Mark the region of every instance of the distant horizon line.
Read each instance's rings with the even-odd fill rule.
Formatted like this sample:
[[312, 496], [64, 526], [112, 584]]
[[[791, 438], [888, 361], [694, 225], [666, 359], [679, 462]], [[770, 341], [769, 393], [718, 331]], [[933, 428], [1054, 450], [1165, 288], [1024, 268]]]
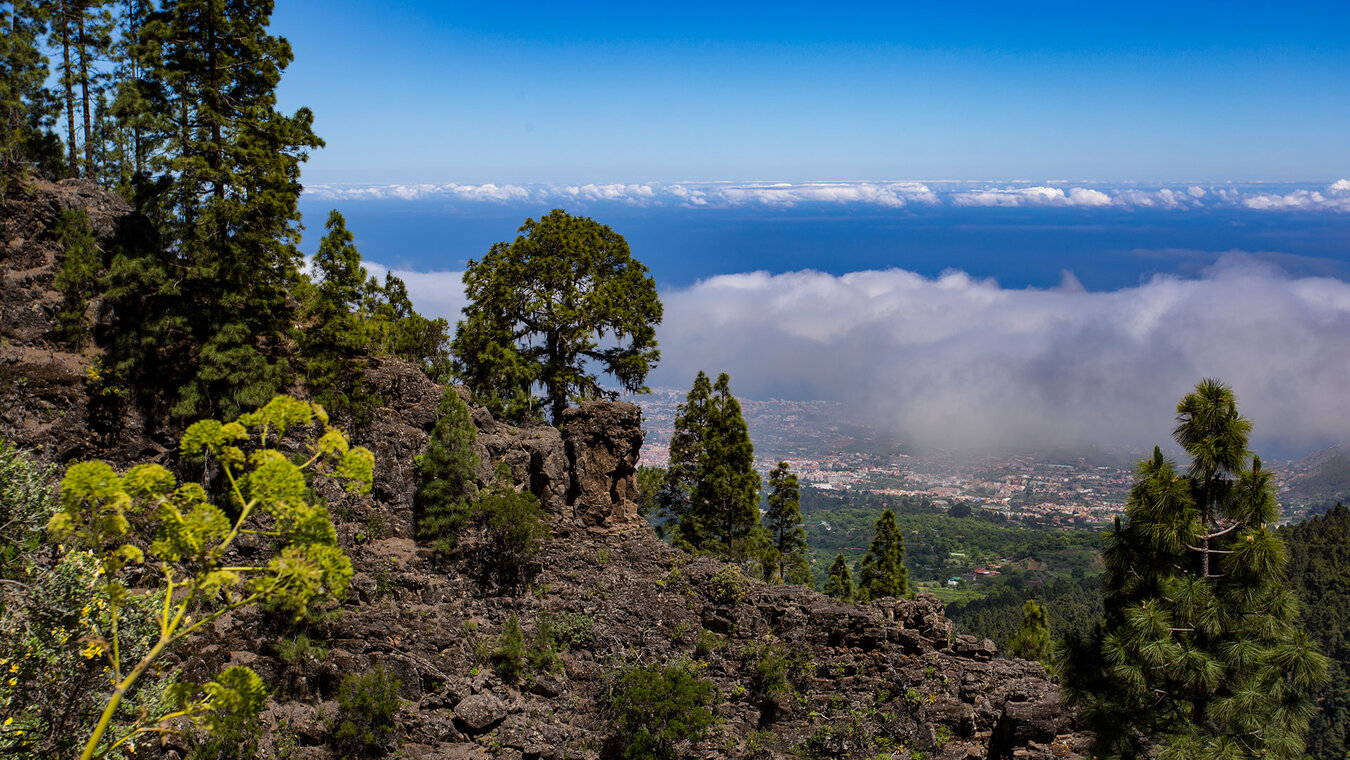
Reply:
[[625, 183], [466, 183], [452, 182], [372, 183], [314, 183], [303, 190], [306, 197], [337, 201], [412, 200], [438, 199], [506, 204], [555, 202], [602, 203], [613, 202], [642, 207], [728, 208], [749, 206], [789, 208], [805, 204], [870, 206], [894, 209], [909, 207], [1061, 207], [1087, 209], [1168, 210], [1231, 208], [1261, 212], [1284, 211], [1322, 211], [1350, 213], [1350, 179], [1343, 178], [1328, 182], [1180, 182], [1029, 180], [976, 181], [956, 180], [825, 180], [805, 182], [727, 180]]

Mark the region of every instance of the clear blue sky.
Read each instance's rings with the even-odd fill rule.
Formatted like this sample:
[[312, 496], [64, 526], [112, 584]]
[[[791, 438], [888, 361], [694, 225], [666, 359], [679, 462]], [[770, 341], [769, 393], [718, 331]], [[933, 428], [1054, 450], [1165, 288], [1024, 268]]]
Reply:
[[282, 85], [282, 107], [311, 106], [328, 148], [315, 154], [305, 172], [307, 182], [585, 182], [763, 179], [1225, 180], [1331, 181], [1350, 174], [1350, 4], [1342, 2], [916, 3], [779, 3], [754, 11], [729, 3], [475, 3], [283, 0], [273, 16], [273, 31], [291, 40], [297, 56]]

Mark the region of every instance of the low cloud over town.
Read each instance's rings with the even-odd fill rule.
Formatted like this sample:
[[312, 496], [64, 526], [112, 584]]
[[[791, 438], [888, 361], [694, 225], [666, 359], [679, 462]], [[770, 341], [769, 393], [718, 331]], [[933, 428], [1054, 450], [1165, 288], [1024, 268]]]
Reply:
[[[666, 316], [659, 333], [663, 361], [649, 380], [655, 385], [687, 388], [698, 370], [731, 373], [733, 392], [749, 398], [838, 399], [863, 419], [917, 445], [982, 449], [1013, 449], [1089, 442], [1146, 446], [1167, 441], [1177, 400], [1203, 376], [1219, 377], [1236, 388], [1243, 412], [1255, 421], [1255, 444], [1295, 454], [1343, 438], [1350, 425], [1345, 383], [1350, 346], [1350, 283], [1327, 277], [1293, 277], [1267, 261], [1233, 253], [1192, 277], [1158, 275], [1135, 287], [1103, 292], [1086, 292], [1069, 272], [1054, 289], [1011, 289], [955, 271], [931, 278], [900, 269], [833, 275], [811, 271], [722, 275], [662, 293]], [[463, 300], [456, 273], [402, 272], [414, 301], [426, 312], [455, 319]]]

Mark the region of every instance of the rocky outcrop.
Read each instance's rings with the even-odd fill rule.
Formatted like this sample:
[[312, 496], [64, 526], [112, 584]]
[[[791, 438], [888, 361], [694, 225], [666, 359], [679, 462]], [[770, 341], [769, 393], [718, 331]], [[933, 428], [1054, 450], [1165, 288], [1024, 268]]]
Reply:
[[[123, 462], [161, 460], [167, 449], [155, 430], [149, 431], [137, 408], [125, 403], [116, 390], [102, 385], [101, 352], [95, 345], [76, 351], [58, 339], [56, 328], [63, 297], [54, 284], [65, 254], [55, 230], [62, 211], [79, 208], [87, 213], [100, 250], [106, 255], [118, 247], [142, 244], [148, 234], [144, 224], [124, 201], [84, 180], [65, 180], [53, 183], [37, 179], [22, 190], [13, 189], [0, 205], [0, 435], [41, 451], [46, 458], [61, 461], [97, 457]], [[102, 306], [96, 299], [86, 310], [87, 318], [97, 326]]]

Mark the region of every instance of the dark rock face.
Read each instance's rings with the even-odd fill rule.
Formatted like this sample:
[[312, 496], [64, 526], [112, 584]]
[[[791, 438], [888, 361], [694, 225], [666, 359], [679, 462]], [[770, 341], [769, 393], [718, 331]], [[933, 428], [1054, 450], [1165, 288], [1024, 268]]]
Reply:
[[640, 408], [636, 404], [590, 401], [577, 408], [568, 408], [563, 415], [563, 438], [570, 474], [570, 481], [566, 497], [574, 518], [589, 527], [620, 528], [637, 520], [636, 464], [643, 439]]
[[[365, 425], [339, 424], [376, 455], [374, 492], [364, 501], [329, 494], [342, 544], [356, 567], [349, 596], [336, 620], [311, 624], [305, 632], [328, 647], [326, 658], [287, 663], [270, 643], [298, 633], [290, 623], [258, 609], [236, 613], [182, 657], [193, 678], [208, 678], [229, 664], [249, 664], [268, 682], [272, 695], [264, 714], [266, 751], [284, 746], [311, 760], [331, 759], [328, 722], [343, 677], [382, 666], [398, 678], [405, 706], [397, 716], [403, 755], [410, 758], [599, 758], [614, 730], [609, 691], [615, 671], [627, 665], [687, 661], [715, 686], [721, 725], [705, 742], [679, 748], [685, 756], [705, 758], [808, 757], [1052, 758], [1078, 756], [1086, 742], [1039, 663], [1000, 658], [991, 642], [956, 635], [938, 600], [928, 595], [851, 606], [798, 586], [769, 586], [750, 579], [731, 601], [713, 580], [728, 570], [719, 560], [692, 557], [656, 539], [636, 513], [636, 463], [642, 437], [639, 407], [597, 400], [566, 411], [562, 427], [508, 425], [471, 406], [484, 484], [497, 461], [506, 462], [517, 482], [540, 498], [552, 528], [531, 576], [507, 586], [487, 579], [482, 569], [493, 561], [467, 538], [455, 556], [440, 556], [413, 540], [414, 460], [425, 448], [444, 390], [407, 362], [372, 357], [365, 381], [382, 401]], [[50, 287], [60, 257], [50, 233], [60, 207], [87, 206], [102, 241], [122, 234], [128, 209], [80, 182], [41, 186], [34, 198], [5, 205], [0, 240], [0, 436], [58, 459], [100, 456], [120, 467], [150, 459], [171, 462], [175, 432], [163, 424], [145, 425], [130, 412], [103, 422], [86, 378], [98, 351], [66, 352], [52, 336], [59, 296]], [[492, 669], [491, 653], [509, 616], [516, 615], [530, 644], [547, 616], [562, 647], [556, 665], [508, 684]], [[758, 690], [764, 645], [792, 655], [791, 692], [770, 697]]]
[[[100, 248], [106, 253], [122, 245], [134, 245], [147, 236], [143, 223], [123, 200], [84, 180], [65, 180], [55, 183], [38, 180], [26, 192], [13, 190], [0, 204], [0, 435], [40, 451], [49, 459], [62, 461], [99, 456], [123, 463], [161, 460], [167, 450], [161, 436], [147, 430], [138, 410], [99, 384], [101, 352], [93, 345], [77, 352], [59, 341], [56, 321], [64, 299], [54, 284], [65, 254], [55, 231], [62, 211], [73, 209], [85, 210]], [[88, 306], [85, 314], [96, 323], [101, 319], [102, 305], [96, 301]]]

